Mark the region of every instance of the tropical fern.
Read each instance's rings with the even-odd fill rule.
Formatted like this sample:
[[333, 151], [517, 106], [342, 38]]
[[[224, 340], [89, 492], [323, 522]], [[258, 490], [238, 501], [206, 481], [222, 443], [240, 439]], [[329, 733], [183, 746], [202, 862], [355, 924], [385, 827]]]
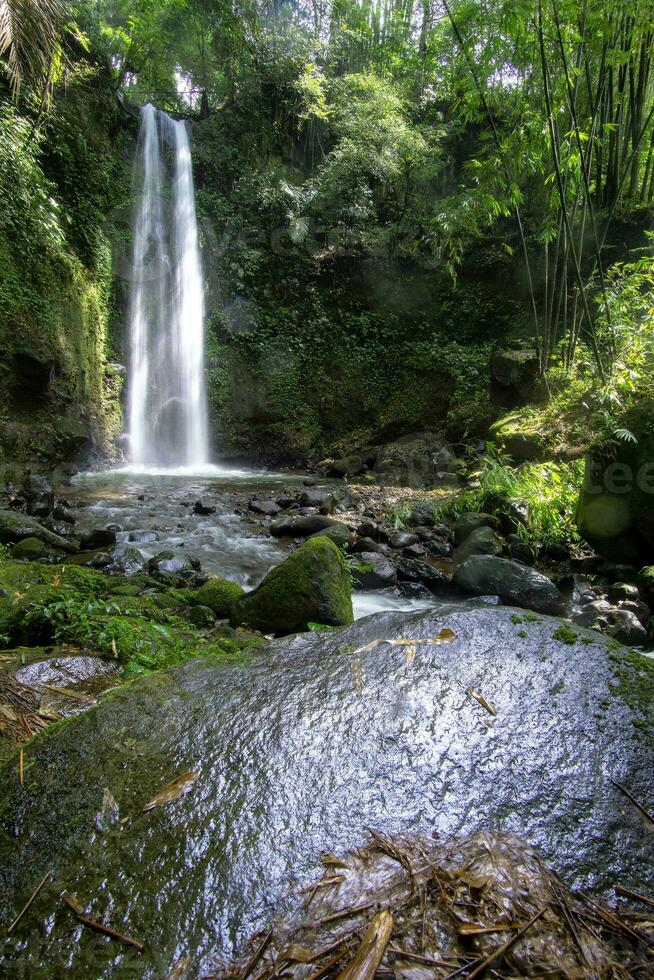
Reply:
[[23, 82], [32, 84], [40, 94], [45, 92], [49, 85], [53, 64], [60, 54], [60, 30], [66, 10], [66, 0], [0, 0], [0, 56], [5, 60], [13, 95], [17, 99]]

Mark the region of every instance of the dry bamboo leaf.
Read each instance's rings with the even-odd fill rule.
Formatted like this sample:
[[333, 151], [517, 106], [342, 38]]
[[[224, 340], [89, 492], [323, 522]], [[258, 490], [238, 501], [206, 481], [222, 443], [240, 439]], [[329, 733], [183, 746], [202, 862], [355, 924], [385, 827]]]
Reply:
[[461, 924], [457, 929], [457, 933], [462, 936], [469, 936], [489, 934], [505, 931], [511, 931], [520, 927], [516, 925], [502, 924], [487, 927], [471, 922], [467, 922]]
[[0, 704], [0, 713], [9, 720], [14, 722], [18, 720], [16, 715], [12, 708], [8, 705]]
[[326, 866], [349, 868], [349, 866], [345, 860], [329, 853], [326, 852], [321, 854], [320, 861]]
[[471, 696], [487, 711], [492, 715], [496, 717], [497, 712], [493, 705], [490, 704], [481, 694], [470, 687], [466, 687], [466, 692]]
[[189, 792], [193, 784], [197, 778], [197, 773], [192, 771], [188, 771], [183, 773], [168, 784], [143, 807], [143, 812], [149, 811], [159, 806], [167, 804], [174, 801]]
[[191, 959], [187, 956], [183, 956], [173, 965], [165, 980], [183, 980], [189, 972], [191, 967]]
[[452, 642], [455, 638], [455, 634], [450, 628], [443, 628], [436, 637], [399, 639], [377, 639], [366, 645], [354, 651], [355, 656], [372, 650], [380, 645], [387, 644], [393, 646], [415, 647], [419, 645], [425, 645], [434, 646], [446, 644]]
[[338, 975], [338, 980], [371, 980], [380, 964], [391, 936], [394, 922], [391, 913], [384, 910], [375, 915], [363, 936], [360, 944], [353, 959]]
[[48, 684], [43, 684], [43, 687], [52, 692], [69, 698], [87, 703], [94, 703], [93, 699], [87, 695], [71, 689]]
[[24, 784], [24, 752], [21, 747], [19, 754], [19, 782], [22, 787]]
[[416, 655], [416, 648], [415, 644], [407, 644], [405, 652], [405, 666], [410, 667], [414, 660]]

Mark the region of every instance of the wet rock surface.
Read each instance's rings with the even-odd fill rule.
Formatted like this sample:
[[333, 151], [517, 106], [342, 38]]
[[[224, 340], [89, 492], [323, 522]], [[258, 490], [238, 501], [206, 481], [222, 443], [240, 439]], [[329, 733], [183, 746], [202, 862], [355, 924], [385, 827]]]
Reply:
[[[654, 788], [650, 709], [632, 695], [646, 658], [609, 648], [601, 635], [579, 631], [575, 644], [560, 640], [561, 620], [519, 616], [511, 608], [448, 604], [421, 614], [382, 613], [342, 630], [291, 637], [270, 644], [243, 666], [216, 667], [201, 659], [139, 681], [108, 696], [95, 708], [27, 746], [25, 786], [3, 773], [8, 789], [0, 810], [0, 903], [4, 921], [16, 914], [48, 867], [53, 874], [4, 951], [5, 966], [35, 975], [62, 967], [70, 977], [165, 976], [180, 956], [190, 955], [200, 976], [212, 971], [221, 952], [228, 955], [285, 903], [291, 889], [315, 875], [320, 853], [358, 845], [368, 827], [390, 833], [411, 831], [465, 834], [488, 825], [517, 834], [539, 848], [568, 884], [603, 894], [619, 883], [646, 891], [650, 877], [651, 835], [609, 781], [626, 783], [638, 799], [652, 800]], [[91, 915], [109, 915], [112, 926], [147, 943], [142, 954], [80, 930], [71, 942], [71, 917], [58, 898], [64, 887], [76, 894]], [[185, 770], [198, 773], [190, 793], [143, 814], [144, 803]], [[107, 788], [118, 805], [121, 819], [103, 834], [95, 829]], [[444, 628], [454, 632], [452, 643], [434, 646], [418, 641], [439, 636]], [[368, 644], [389, 638], [415, 641], [414, 655], [406, 645]], [[497, 711], [494, 717], [469, 691], [480, 693]]]

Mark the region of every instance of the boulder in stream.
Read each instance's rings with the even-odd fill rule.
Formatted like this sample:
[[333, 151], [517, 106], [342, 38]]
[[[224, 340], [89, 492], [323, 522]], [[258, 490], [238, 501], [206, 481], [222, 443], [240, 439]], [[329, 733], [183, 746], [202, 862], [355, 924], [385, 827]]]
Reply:
[[529, 567], [510, 560], [488, 555], [473, 555], [457, 566], [453, 578], [454, 584], [463, 591], [475, 595], [498, 595], [505, 601], [526, 609], [549, 614], [561, 614], [565, 611], [566, 603], [563, 595], [552, 581], [546, 576]]
[[[245, 950], [246, 939], [289, 905], [289, 893], [315, 879], [322, 853], [336, 854], [361, 844], [368, 828], [387, 835], [406, 833], [460, 837], [484, 828], [516, 834], [539, 851], [568, 885], [597, 897], [607, 896], [617, 883], [647, 893], [651, 880], [651, 833], [611, 780], [624, 784], [636, 798], [650, 806], [654, 797], [653, 662], [581, 629], [574, 644], [559, 640], [560, 621], [543, 616], [516, 622], [517, 610], [474, 603], [441, 606], [418, 614], [382, 613], [343, 629], [293, 636], [267, 644], [241, 666], [198, 659], [135, 681], [104, 698], [97, 706], [25, 745], [25, 783], [20, 785], [14, 758], [0, 774], [6, 788], [0, 806], [0, 921], [11, 922], [47, 870], [52, 874], [4, 946], [4, 964], [24, 976], [56, 975], [62, 961], [70, 978], [134, 975], [145, 978], [166, 977], [181, 954], [191, 957], [193, 975], [214, 975], [224, 957]], [[112, 927], [145, 943], [143, 954], [81, 928], [70, 941], [74, 920], [59, 898], [65, 888], [97, 919], [109, 915]], [[107, 788], [120, 809], [120, 822], [101, 834], [96, 826]], [[187, 792], [144, 812], [147, 803], [185, 772]]]
[[271, 570], [256, 589], [243, 595], [232, 604], [230, 618], [233, 625], [246, 625], [261, 632], [282, 635], [306, 630], [311, 622], [333, 626], [347, 625], [353, 618], [349, 573], [344, 558], [334, 543], [328, 537], [318, 536], [305, 542], [283, 562]]

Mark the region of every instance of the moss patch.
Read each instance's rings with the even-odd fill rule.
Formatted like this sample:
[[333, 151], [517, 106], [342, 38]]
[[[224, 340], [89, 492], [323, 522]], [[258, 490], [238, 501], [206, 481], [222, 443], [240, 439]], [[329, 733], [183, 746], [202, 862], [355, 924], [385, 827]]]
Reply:
[[615, 684], [611, 688], [612, 693], [618, 696], [635, 712], [634, 725], [642, 735], [650, 744], [654, 744], [654, 661], [636, 651], [631, 651], [623, 655], [611, 654], [611, 659], [615, 666]]

